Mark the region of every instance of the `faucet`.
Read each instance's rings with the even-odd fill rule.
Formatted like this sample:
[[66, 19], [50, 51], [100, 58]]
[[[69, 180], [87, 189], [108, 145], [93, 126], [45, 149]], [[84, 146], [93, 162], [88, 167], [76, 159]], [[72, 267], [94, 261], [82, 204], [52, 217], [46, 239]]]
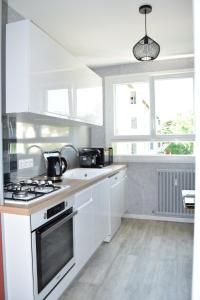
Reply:
[[76, 156], [79, 157], [79, 151], [76, 147], [71, 144], [67, 144], [63, 146], [60, 150], [61, 153], [64, 148], [69, 148], [67, 147], [74, 149], [76, 153]]
[[29, 153], [30, 149], [36, 147], [34, 148], [38, 148], [43, 154], [43, 150], [40, 146], [36, 145], [32, 145], [28, 147], [26, 151], [27, 155]]
[[[47, 164], [46, 159], [45, 160], [43, 153], [44, 155], [43, 149], [39, 146], [34, 144], [30, 146], [26, 149], [26, 154], [30, 154], [29, 153], [32, 148], [36, 148], [40, 150], [42, 155], [41, 157], [42, 159], [42, 165], [44, 163], [46, 168], [47, 168]], [[42, 175], [46, 175], [46, 170], [44, 173], [40, 174], [42, 177]], [[41, 161], [40, 162], [41, 164]]]
[[[79, 150], [71, 144], [67, 144], [65, 145], [60, 149], [60, 153], [62, 153], [62, 150], [66, 148], [66, 149], [69, 148], [73, 149], [75, 151], [77, 159], [79, 156]], [[69, 169], [70, 163], [68, 160], [68, 157], [65, 157], [65, 158], [67, 162], [68, 167]], [[78, 162], [78, 159], [77, 160]]]

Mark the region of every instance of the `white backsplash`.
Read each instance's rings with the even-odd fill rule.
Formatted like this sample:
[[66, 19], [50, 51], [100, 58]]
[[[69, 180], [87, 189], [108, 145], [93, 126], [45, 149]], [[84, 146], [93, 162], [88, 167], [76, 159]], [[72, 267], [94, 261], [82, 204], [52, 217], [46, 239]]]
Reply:
[[[11, 180], [14, 181], [25, 179], [43, 174], [47, 171], [42, 152], [47, 151], [60, 150], [65, 144], [71, 144], [78, 148], [90, 146], [90, 129], [86, 126], [76, 126], [68, 125], [67, 121], [58, 125], [48, 124], [39, 124], [32, 119], [29, 120], [29, 122], [20, 120], [19, 122], [17, 115], [14, 117], [5, 116], [4, 123], [4, 173], [10, 173]], [[19, 168], [19, 160], [28, 160], [33, 159], [33, 167]]]

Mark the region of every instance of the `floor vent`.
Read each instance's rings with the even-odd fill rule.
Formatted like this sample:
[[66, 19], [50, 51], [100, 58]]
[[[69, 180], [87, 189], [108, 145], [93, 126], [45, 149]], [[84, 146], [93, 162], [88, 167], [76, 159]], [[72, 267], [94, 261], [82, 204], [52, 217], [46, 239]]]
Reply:
[[158, 170], [158, 205], [157, 209], [158, 209], [157, 213], [164, 215], [173, 215], [184, 216], [193, 215], [193, 212], [189, 210], [185, 210], [182, 203], [181, 191], [184, 189], [187, 190], [195, 189], [195, 171], [192, 169], [188, 170], [182, 169], [176, 170], [166, 169], [164, 170]]

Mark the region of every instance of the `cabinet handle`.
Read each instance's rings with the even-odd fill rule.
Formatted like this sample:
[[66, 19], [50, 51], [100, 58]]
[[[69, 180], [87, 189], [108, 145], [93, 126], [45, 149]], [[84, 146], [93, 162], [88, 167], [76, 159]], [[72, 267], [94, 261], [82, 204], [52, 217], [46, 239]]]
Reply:
[[78, 212], [79, 211], [75, 211], [73, 212], [69, 215], [66, 216], [58, 222], [47, 229], [46, 230], [42, 229], [44, 230], [37, 229], [36, 232], [43, 235], [44, 238], [46, 236], [60, 226], [74, 217]]
[[119, 172], [116, 172], [116, 173], [109, 176], [107, 177], [110, 178], [111, 178], [117, 175]]

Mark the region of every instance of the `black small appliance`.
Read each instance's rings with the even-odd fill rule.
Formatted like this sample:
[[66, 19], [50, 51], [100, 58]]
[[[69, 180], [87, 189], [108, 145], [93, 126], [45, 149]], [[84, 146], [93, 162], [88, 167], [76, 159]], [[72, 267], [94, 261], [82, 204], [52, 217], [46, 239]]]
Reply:
[[47, 174], [48, 180], [52, 180], [53, 182], [57, 182], [62, 180], [62, 175], [67, 169], [67, 162], [61, 155], [59, 151], [54, 151], [50, 152], [44, 152], [44, 156], [46, 160], [47, 168]]
[[80, 167], [84, 168], [100, 168], [113, 163], [113, 150], [110, 146], [109, 148], [82, 148], [80, 151]]

